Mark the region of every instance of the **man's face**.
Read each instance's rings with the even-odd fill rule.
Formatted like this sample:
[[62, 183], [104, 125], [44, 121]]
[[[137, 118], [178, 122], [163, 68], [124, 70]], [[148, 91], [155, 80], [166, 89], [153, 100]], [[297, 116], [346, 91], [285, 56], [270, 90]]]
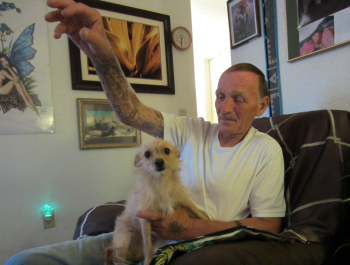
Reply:
[[267, 107], [268, 103], [268, 98], [259, 99], [259, 76], [253, 73], [245, 71], [237, 71], [224, 74], [220, 78], [216, 92], [216, 98], [215, 105], [217, 114], [220, 133], [226, 136], [241, 137], [243, 138], [251, 126], [251, 124], [255, 117], [263, 114]]

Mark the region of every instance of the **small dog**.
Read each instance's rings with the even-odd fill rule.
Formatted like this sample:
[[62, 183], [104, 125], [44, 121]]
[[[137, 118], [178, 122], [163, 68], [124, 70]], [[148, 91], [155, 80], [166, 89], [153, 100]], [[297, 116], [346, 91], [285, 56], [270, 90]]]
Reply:
[[193, 218], [208, 219], [189, 199], [190, 197], [188, 190], [181, 183], [179, 174], [180, 168], [180, 154], [177, 148], [170, 143], [164, 140], [158, 139], [142, 146], [135, 158], [134, 164], [136, 168], [136, 172], [139, 178], [133, 191], [127, 201], [124, 212], [117, 218], [113, 238], [112, 245], [106, 249], [106, 262], [117, 265], [138, 263], [144, 260], [144, 264], [147, 265], [151, 262], [153, 253], [151, 229], [151, 225], [150, 221], [136, 217], [135, 212], [139, 210], [146, 211], [160, 211], [170, 216], [177, 207], [183, 207]]

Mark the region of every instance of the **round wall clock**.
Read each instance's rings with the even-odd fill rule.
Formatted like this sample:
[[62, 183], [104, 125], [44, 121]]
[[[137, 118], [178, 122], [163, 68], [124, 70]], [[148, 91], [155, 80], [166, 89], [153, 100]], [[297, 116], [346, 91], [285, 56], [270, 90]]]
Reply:
[[192, 38], [191, 34], [186, 28], [182, 27], [176, 27], [172, 32], [172, 43], [176, 49], [183, 51], [187, 49], [191, 46], [192, 42]]

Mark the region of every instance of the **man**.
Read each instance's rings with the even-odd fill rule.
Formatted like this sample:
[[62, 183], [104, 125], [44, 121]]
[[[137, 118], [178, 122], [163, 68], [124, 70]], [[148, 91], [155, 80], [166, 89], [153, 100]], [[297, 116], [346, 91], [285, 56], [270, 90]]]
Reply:
[[[237, 226], [248, 226], [278, 234], [281, 227], [281, 219], [285, 213], [285, 204], [283, 194], [283, 161], [281, 149], [276, 141], [252, 128], [251, 124], [255, 117], [262, 115], [268, 106], [269, 100], [266, 82], [263, 73], [254, 66], [247, 64], [240, 64], [230, 68], [221, 76], [216, 93], [216, 109], [218, 116], [218, 125], [213, 125], [201, 119], [180, 118], [160, 112], [142, 104], [122, 73], [119, 63], [105, 36], [101, 18], [98, 12], [80, 3], [76, 3], [71, 0], [47, 0], [48, 5], [56, 10], [46, 15], [46, 21], [51, 22], [60, 21], [54, 32], [55, 38], [60, 38], [62, 34], [67, 34], [76, 45], [90, 58], [94, 65], [110, 104], [122, 122], [150, 134], [170, 141], [180, 149], [181, 158], [184, 162], [183, 171], [184, 183], [191, 191], [194, 202], [200, 210], [206, 213], [210, 220], [200, 220], [189, 217], [185, 211], [180, 209], [167, 218], [160, 212], [135, 212], [138, 217], [152, 220], [152, 230], [162, 239], [179, 240], [192, 239], [199, 236]], [[109, 243], [111, 235], [103, 235], [27, 251], [19, 254], [11, 259], [7, 264], [99, 264], [103, 263], [102, 246]], [[269, 242], [251, 241], [252, 250], [262, 249], [268, 254], [276, 250], [276, 244]], [[242, 255], [243, 261], [239, 263], [239, 253], [232, 252], [236, 258], [221, 261], [220, 264], [250, 264], [245, 261], [246, 255]], [[186, 254], [189, 260], [180, 259], [179, 264], [194, 264], [198, 258], [191, 259], [191, 254]], [[231, 252], [232, 244], [222, 244], [222, 250]], [[217, 251], [214, 246], [205, 248], [206, 254]], [[291, 261], [291, 254], [277, 262]], [[216, 259], [220, 256], [220, 252], [209, 256]], [[270, 263], [262, 255], [262, 260], [267, 264], [280, 264]], [[205, 264], [215, 264], [208, 258]], [[235, 246], [242, 246], [239, 242]]]

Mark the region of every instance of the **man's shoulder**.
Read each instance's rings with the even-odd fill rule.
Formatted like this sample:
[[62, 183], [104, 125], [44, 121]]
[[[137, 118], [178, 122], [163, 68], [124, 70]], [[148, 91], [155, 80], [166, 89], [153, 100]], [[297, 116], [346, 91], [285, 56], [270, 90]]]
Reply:
[[251, 127], [250, 132], [251, 136], [253, 141], [267, 144], [268, 145], [276, 146], [280, 146], [278, 142], [274, 138], [269, 135], [265, 133], [260, 131], [253, 127]]

